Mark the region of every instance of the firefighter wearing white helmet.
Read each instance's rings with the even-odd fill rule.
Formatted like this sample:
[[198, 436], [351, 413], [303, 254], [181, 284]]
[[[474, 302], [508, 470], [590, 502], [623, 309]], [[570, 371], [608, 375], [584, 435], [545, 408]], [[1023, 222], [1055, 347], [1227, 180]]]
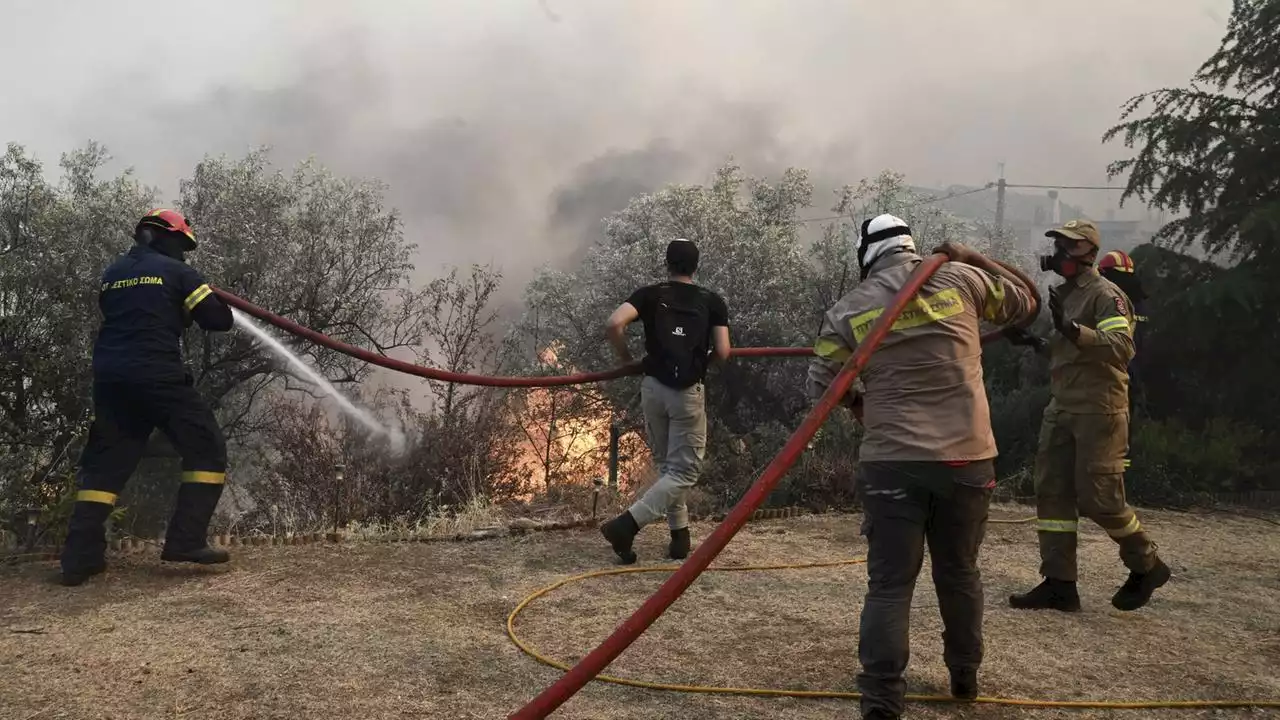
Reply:
[[[1032, 291], [1014, 274], [961, 245], [946, 243], [940, 249], [951, 257], [909, 302], [845, 399], [865, 427], [858, 471], [864, 510], [863, 532], [868, 540], [868, 588], [861, 619], [859, 655], [862, 668], [857, 678], [864, 718], [898, 718], [903, 712], [911, 598], [927, 542], [944, 626], [944, 660], [951, 673], [951, 693], [960, 699], [977, 697], [977, 671], [982, 659], [983, 590], [976, 563], [995, 479], [993, 460], [997, 453], [983, 381], [980, 319], [1006, 326], [1030, 317], [1038, 311]], [[922, 261], [906, 221], [886, 213], [862, 224], [856, 252], [863, 281], [826, 313], [808, 374], [807, 391], [817, 399]]]
[[890, 214], [883, 214], [863, 222], [857, 245], [857, 257], [862, 279], [866, 279], [872, 265], [880, 258], [903, 252], [915, 253], [915, 245], [908, 226], [904, 220]]

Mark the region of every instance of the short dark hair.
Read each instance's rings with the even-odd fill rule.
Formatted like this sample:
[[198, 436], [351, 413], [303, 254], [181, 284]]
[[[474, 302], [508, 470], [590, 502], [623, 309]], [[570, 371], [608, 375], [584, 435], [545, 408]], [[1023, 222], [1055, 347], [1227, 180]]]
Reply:
[[693, 275], [697, 270], [700, 254], [698, 249], [692, 241], [685, 239], [677, 239], [668, 244], [666, 251], [666, 264], [669, 271], [674, 274], [689, 276]]

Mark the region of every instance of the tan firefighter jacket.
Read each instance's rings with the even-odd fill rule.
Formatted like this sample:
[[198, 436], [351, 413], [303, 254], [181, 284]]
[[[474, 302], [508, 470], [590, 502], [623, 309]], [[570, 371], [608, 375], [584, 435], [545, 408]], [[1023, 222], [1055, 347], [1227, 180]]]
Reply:
[[[855, 393], [863, 396], [863, 424], [866, 430], [859, 457], [868, 461], [961, 461], [990, 459], [997, 453], [983, 381], [980, 318], [1003, 326], [1024, 318], [1031, 311], [1033, 299], [1021, 286], [967, 264], [949, 262], [942, 265], [906, 307], [864, 369], [844, 403], [852, 405]], [[869, 276], [826, 313], [808, 373], [807, 390], [811, 398], [818, 399], [860, 342], [867, 336], [873, 324], [923, 259], [913, 253], [899, 253], [876, 261]]]
[[1051, 391], [1053, 396], [1048, 409], [1081, 414], [1107, 414], [1129, 412], [1129, 364], [1135, 354], [1133, 335], [1134, 315], [1126, 295], [1114, 284], [1101, 276], [1094, 267], [1053, 289], [1061, 297], [1064, 322], [1076, 321], [1080, 328], [1079, 337], [1073, 342], [1055, 331], [1050, 340]]

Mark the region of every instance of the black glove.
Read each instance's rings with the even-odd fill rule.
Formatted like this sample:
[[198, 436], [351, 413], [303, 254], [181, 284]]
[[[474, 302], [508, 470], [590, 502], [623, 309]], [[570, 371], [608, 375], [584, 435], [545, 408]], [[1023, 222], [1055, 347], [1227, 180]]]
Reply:
[[189, 387], [192, 387], [194, 384], [194, 377], [189, 371], [184, 373], [184, 384]]
[[1049, 305], [1054, 326], [1064, 337], [1074, 342], [1080, 334], [1079, 327], [1074, 321], [1068, 322], [1064, 321], [1062, 302], [1061, 298], [1055, 288], [1051, 288]]
[[1016, 346], [1025, 346], [1032, 347], [1036, 353], [1041, 353], [1048, 347], [1048, 342], [1044, 339], [1034, 335], [1022, 328], [1012, 327], [1002, 330], [1002, 335], [1012, 344]]

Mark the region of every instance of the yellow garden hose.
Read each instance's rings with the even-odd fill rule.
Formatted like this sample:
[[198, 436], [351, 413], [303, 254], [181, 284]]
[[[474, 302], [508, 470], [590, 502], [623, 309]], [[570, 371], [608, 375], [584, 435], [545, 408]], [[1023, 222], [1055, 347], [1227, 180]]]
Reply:
[[[1194, 700], [1078, 701], [983, 697], [971, 701], [959, 700], [948, 695], [907, 694], [907, 701], [946, 703], [980, 703], [1038, 708], [1149, 709], [1196, 708], [1280, 708], [1280, 700]], [[861, 696], [858, 692], [827, 690], [793, 690], [766, 688], [709, 686], [654, 682], [598, 673], [594, 679], [602, 682], [647, 689], [689, 693], [720, 694], [777, 697], [857, 699]], [[571, 665], [543, 655], [517, 635], [515, 625], [517, 618], [533, 601], [569, 584], [599, 577], [640, 573], [675, 572], [680, 565], [613, 568], [583, 573], [566, 578], [534, 591], [519, 602], [509, 615], [507, 621], [507, 633], [512, 642], [523, 652], [537, 661], [563, 671], [569, 670]], [[736, 572], [826, 568], [863, 564], [864, 558], [833, 561], [766, 565], [710, 567], [706, 572]], [[990, 523], [1014, 524], [1034, 521], [1033, 517], [1013, 520], [989, 520]]]

